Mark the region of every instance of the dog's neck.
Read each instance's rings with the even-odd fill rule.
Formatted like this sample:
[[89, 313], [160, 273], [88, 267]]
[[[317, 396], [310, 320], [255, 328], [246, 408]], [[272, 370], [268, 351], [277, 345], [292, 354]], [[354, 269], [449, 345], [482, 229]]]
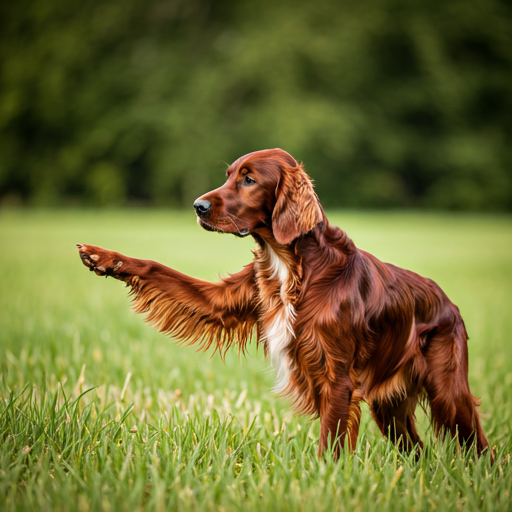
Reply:
[[300, 262], [300, 257], [296, 254], [295, 247], [295, 240], [290, 244], [281, 244], [277, 242], [270, 228], [266, 227], [262, 227], [262, 228], [255, 230], [252, 234], [259, 247], [259, 250], [254, 251], [257, 259], [263, 257], [270, 257], [266, 254], [273, 254], [281, 260], [292, 271], [295, 266]]
[[290, 290], [290, 301], [294, 304], [300, 299], [302, 290], [307, 289], [308, 284], [315, 276], [325, 261], [330, 261], [332, 267], [336, 267], [341, 272], [345, 269], [357, 251], [355, 245], [345, 232], [339, 228], [330, 224], [324, 213], [323, 220], [310, 231], [302, 235], [289, 244], [279, 244], [276, 240], [270, 227], [266, 226], [256, 229], [252, 234], [259, 247], [254, 251], [255, 261], [260, 269], [268, 269], [275, 268], [276, 260], [289, 277], [291, 285]]
[[323, 217], [322, 221], [315, 226], [311, 231], [302, 235], [288, 244], [279, 244], [276, 240], [269, 225], [262, 226], [253, 231], [252, 236], [263, 251], [267, 246], [271, 249], [285, 261], [292, 263], [300, 263], [304, 255], [314, 252], [318, 254], [326, 250], [330, 251], [334, 248], [340, 255], [349, 256], [353, 254], [356, 250], [355, 245], [345, 232], [338, 227], [330, 224], [324, 212], [322, 211]]

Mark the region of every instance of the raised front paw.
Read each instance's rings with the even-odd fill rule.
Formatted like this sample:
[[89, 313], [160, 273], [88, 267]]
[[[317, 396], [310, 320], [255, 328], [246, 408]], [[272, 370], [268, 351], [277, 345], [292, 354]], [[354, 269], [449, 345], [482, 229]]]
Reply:
[[80, 257], [84, 265], [88, 267], [92, 271], [101, 276], [106, 276], [119, 277], [123, 263], [120, 257], [117, 253], [94, 246], [81, 244], [76, 244], [78, 248]]

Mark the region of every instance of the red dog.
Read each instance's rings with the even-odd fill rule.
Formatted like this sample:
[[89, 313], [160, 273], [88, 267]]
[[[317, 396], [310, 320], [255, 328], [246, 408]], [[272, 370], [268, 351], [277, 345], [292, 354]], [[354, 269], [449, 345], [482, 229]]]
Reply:
[[135, 259], [94, 246], [78, 245], [82, 262], [97, 274], [115, 277], [131, 286], [135, 311], [148, 314], [146, 319], [160, 331], [191, 343], [198, 342], [205, 349], [213, 344], [223, 352], [236, 342], [243, 351], [256, 329], [256, 339], [264, 343], [265, 350], [277, 372], [277, 390], [290, 396], [299, 412], [320, 416], [321, 423], [319, 454], [332, 442], [335, 458], [347, 439], [351, 449], [355, 448], [361, 413], [359, 402], [365, 399], [382, 433], [406, 449], [422, 445], [415, 427], [415, 408], [419, 398], [424, 397], [428, 400], [436, 433], [446, 428], [463, 443], [475, 442], [479, 454], [489, 446], [480, 424], [476, 400], [471, 394], [468, 383], [467, 333], [458, 309], [433, 281], [381, 261], [356, 247], [341, 229], [330, 225], [308, 178], [301, 165], [283, 150], [274, 149], [251, 153], [238, 159], [228, 168], [226, 184], [198, 199], [194, 204], [199, 224], [205, 229], [240, 236], [252, 235], [258, 244], [254, 261], [238, 273], [213, 283], [192, 278], [155, 262]]

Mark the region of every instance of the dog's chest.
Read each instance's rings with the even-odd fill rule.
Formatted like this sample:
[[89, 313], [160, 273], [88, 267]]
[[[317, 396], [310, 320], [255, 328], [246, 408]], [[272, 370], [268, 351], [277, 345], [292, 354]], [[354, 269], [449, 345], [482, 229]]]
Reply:
[[268, 247], [264, 252], [260, 263], [261, 267], [259, 282], [260, 296], [263, 308], [262, 321], [266, 351], [276, 372], [276, 382], [275, 391], [282, 392], [286, 389], [290, 379], [291, 371], [291, 363], [288, 353], [288, 347], [295, 337], [294, 331], [295, 315], [295, 310], [291, 300], [290, 293], [293, 283], [293, 276], [288, 265], [272, 248]]

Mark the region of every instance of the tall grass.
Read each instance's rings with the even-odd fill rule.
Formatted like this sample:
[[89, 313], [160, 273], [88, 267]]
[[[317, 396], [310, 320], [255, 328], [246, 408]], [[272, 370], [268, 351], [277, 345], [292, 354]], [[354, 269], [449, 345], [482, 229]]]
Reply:
[[232, 351], [223, 363], [217, 355], [198, 353], [191, 347], [180, 346], [156, 332], [130, 311], [126, 289], [117, 281], [97, 278], [80, 264], [74, 243], [93, 243], [137, 257], [154, 259], [197, 277], [215, 279], [219, 273], [234, 272], [251, 259], [251, 240], [207, 233], [195, 225], [193, 212], [141, 211], [10, 211], [0, 212], [0, 510], [40, 510], [117, 511], [130, 510], [414, 510], [511, 510], [512, 470], [510, 456], [512, 445], [512, 221], [511, 217], [378, 213], [332, 213], [329, 218], [346, 230], [358, 245], [381, 258], [435, 279], [461, 309], [470, 335], [470, 382], [473, 393], [482, 398], [481, 413], [486, 434], [496, 450], [496, 463], [491, 467], [488, 457], [476, 458], [471, 450], [463, 455], [449, 439], [435, 440], [425, 415], [418, 410], [421, 434], [427, 446], [418, 461], [401, 453], [379, 434], [365, 407], [357, 452], [344, 454], [339, 462], [317, 457], [318, 421], [295, 416], [286, 401], [271, 394], [273, 375], [260, 350], [253, 346], [245, 360]]

